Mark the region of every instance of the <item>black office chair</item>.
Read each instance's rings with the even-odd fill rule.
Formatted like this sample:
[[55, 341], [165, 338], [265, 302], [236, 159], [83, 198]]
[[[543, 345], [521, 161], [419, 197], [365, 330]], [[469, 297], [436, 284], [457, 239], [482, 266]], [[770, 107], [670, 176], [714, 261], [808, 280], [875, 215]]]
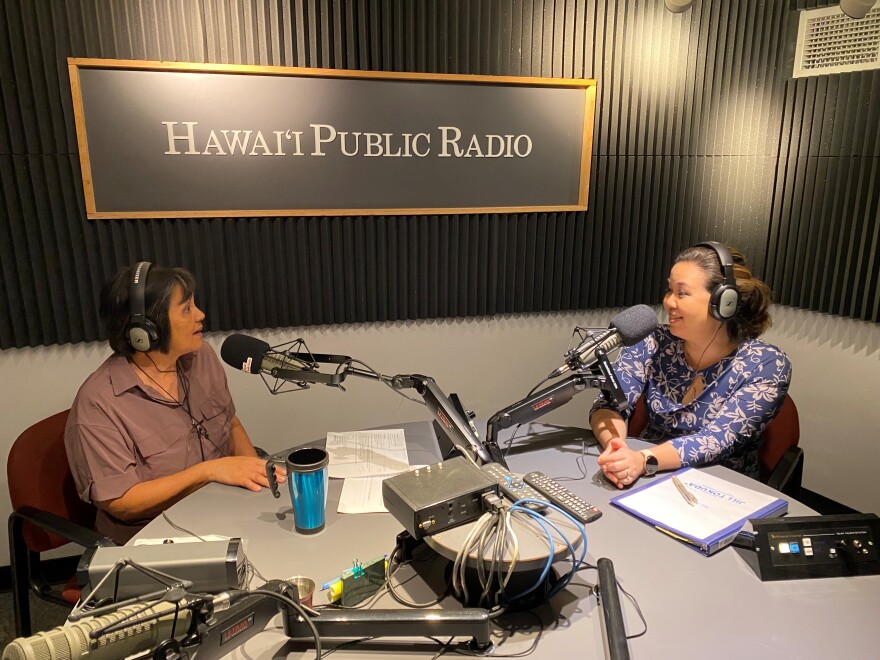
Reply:
[[[799, 418], [797, 409], [790, 395], [786, 394], [785, 399], [778, 413], [764, 430], [759, 450], [760, 480], [775, 489], [795, 499], [799, 499], [803, 473], [804, 451], [797, 446], [799, 441]], [[628, 436], [638, 437], [647, 425], [648, 417], [644, 397], [639, 397], [628, 425]]]

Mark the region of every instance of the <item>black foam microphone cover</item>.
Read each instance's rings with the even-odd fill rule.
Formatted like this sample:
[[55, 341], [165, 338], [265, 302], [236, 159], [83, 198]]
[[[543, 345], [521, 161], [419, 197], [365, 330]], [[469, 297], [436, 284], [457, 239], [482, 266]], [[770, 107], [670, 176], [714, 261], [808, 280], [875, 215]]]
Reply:
[[656, 313], [652, 308], [644, 304], [640, 304], [629, 308], [621, 312], [611, 320], [610, 326], [616, 328], [621, 337], [623, 345], [628, 346], [636, 344], [654, 331], [658, 324]]
[[239, 334], [232, 334], [225, 339], [221, 347], [221, 357], [225, 363], [234, 368], [250, 373], [259, 373], [259, 368], [266, 354], [272, 349], [267, 342], [247, 335]]

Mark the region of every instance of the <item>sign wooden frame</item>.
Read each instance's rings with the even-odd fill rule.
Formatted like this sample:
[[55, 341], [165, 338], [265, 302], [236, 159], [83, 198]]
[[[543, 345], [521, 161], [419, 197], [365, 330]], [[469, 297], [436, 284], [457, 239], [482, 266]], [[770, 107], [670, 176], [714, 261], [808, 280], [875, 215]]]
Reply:
[[[125, 218], [298, 216], [409, 215], [434, 214], [523, 213], [545, 211], [582, 211], [587, 209], [592, 151], [596, 93], [596, 81], [591, 79], [556, 79], [524, 77], [361, 71], [244, 65], [72, 58], [68, 58], [68, 65], [87, 217], [91, 219]], [[232, 75], [252, 75], [358, 79], [364, 80], [457, 82], [486, 85], [529, 86], [543, 88], [578, 88], [584, 90], [583, 126], [577, 203], [565, 205], [468, 207], [396, 208], [215, 209], [197, 210], [117, 211], [97, 208], [80, 74], [81, 69], [123, 69], [149, 71], [216, 73]]]

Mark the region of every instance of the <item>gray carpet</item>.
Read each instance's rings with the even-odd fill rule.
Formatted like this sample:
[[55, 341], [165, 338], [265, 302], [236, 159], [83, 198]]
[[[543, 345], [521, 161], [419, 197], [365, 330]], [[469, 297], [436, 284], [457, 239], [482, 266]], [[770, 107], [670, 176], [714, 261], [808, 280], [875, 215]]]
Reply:
[[[71, 608], [62, 606], [42, 600], [32, 594], [30, 600], [32, 626], [33, 632], [46, 631], [63, 624]], [[14, 609], [11, 591], [0, 592], [0, 649], [5, 648], [15, 637]]]

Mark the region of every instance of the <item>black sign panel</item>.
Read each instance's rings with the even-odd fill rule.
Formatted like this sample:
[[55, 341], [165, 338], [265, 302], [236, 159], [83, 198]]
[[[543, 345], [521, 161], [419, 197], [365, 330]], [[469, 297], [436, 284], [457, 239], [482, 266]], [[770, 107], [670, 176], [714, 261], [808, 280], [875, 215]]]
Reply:
[[69, 60], [88, 217], [132, 217], [432, 213], [585, 209], [595, 90], [594, 81], [354, 72], [215, 65]]

